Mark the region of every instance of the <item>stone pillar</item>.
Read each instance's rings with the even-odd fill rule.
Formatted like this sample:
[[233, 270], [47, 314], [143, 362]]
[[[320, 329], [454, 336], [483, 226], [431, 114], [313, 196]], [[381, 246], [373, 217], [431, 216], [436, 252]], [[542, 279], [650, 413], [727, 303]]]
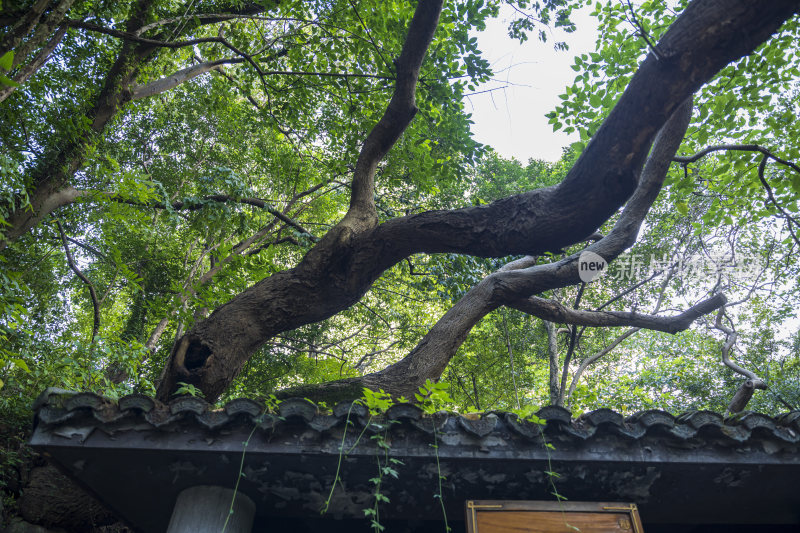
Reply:
[[225, 522], [228, 517], [234, 492], [230, 489], [216, 486], [196, 486], [184, 490], [179, 494], [172, 514], [167, 533], [222, 533], [224, 525], [226, 533], [251, 533], [255, 510], [255, 505], [251, 499], [241, 492], [236, 493], [232, 513], [225, 527]]

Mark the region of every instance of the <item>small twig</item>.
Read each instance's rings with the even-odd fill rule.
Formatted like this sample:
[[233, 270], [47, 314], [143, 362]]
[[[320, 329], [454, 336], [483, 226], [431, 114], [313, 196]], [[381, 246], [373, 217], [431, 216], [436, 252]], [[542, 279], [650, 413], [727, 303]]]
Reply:
[[658, 60], [662, 60], [664, 56], [656, 44], [652, 42], [648, 34], [639, 20], [636, 15], [630, 0], [625, 0], [630, 11], [631, 19], [628, 21], [637, 28], [638, 33], [644, 40], [656, 58]]
[[363, 28], [368, 39], [377, 53], [384, 63], [389, 69], [392, 69], [392, 63], [386, 60], [379, 48], [373, 39], [370, 32], [368, 28], [361, 17], [356, 6], [353, 4], [352, 0], [348, 0], [348, 1], [352, 8], [362, 27]]
[[108, 285], [105, 291], [98, 301], [98, 306], [102, 306], [105, 300], [109, 295], [116, 281], [120, 269], [119, 265], [115, 265], [115, 270], [111, 280]]
[[376, 317], [382, 322], [383, 322], [385, 326], [391, 330], [393, 329], [392, 327], [386, 319], [363, 302], [359, 301], [358, 304], [374, 315]]
[[369, 359], [369, 362], [364, 366], [369, 366], [376, 355], [383, 353], [390, 350], [394, 346], [400, 342], [400, 340], [396, 340], [387, 346], [387, 347], [364, 354], [354, 366], [352, 367], [360, 370], [365, 361], [365, 360]]
[[116, 264], [113, 260], [109, 259], [109, 257], [95, 248], [85, 243], [79, 241], [71, 237], [67, 236], [67, 240], [72, 243], [80, 247], [104, 260]]

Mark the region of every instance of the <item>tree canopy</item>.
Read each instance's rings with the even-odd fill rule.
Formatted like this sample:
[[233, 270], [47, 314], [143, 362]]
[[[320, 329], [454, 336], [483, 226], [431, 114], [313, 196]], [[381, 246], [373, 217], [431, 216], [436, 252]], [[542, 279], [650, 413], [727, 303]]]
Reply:
[[[800, 22], [797, 1], [700, 0], [672, 2], [383, 1], [216, 2], [39, 0], [1, 3], [0, 12], [0, 173], [0, 360], [3, 408], [20, 414], [45, 386], [97, 391], [113, 396], [138, 391], [167, 400], [177, 393], [203, 394], [210, 401], [238, 396], [299, 395], [330, 402], [359, 395], [364, 387], [408, 397], [429, 380], [446, 383], [456, 409], [516, 408], [553, 403], [578, 411], [608, 406], [626, 412], [644, 408], [782, 411], [800, 406], [800, 341], [797, 255], [800, 251]], [[576, 77], [545, 121], [581, 136], [557, 162], [508, 160], [473, 140], [463, 98], [493, 76], [474, 35], [508, 3], [517, 15], [509, 27], [510, 39], [547, 38], [550, 26], [581, 32], [570, 21], [575, 8], [592, 9], [600, 28], [595, 52], [571, 58]], [[605, 274], [588, 281], [581, 269], [589, 252], [607, 264]]]

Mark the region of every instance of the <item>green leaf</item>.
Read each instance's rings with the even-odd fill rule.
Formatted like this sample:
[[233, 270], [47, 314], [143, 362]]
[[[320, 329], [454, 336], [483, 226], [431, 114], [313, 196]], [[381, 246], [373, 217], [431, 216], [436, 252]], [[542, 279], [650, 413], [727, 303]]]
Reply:
[[13, 51], [7, 51], [0, 59], [0, 67], [7, 71], [11, 69], [13, 65], [13, 61], [14, 55]]
[[18, 87], [21, 85], [8, 77], [2, 74], [0, 74], [0, 83], [4, 84], [5, 85], [14, 87]]
[[683, 216], [689, 215], [688, 214], [688, 208], [687, 204], [683, 202], [680, 202], [675, 205], [677, 212]]
[[791, 179], [791, 187], [795, 192], [800, 193], [800, 176], [793, 176]]
[[582, 142], [578, 141], [580, 142], [576, 142], [571, 145], [572, 150], [577, 154], [578, 154], [582, 153], [586, 146], [586, 142]]

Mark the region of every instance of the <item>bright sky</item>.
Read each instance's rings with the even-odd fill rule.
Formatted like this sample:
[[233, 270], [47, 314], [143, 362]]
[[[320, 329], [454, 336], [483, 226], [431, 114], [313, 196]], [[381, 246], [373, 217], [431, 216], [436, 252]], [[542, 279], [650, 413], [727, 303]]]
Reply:
[[[507, 36], [507, 27], [513, 12], [502, 11], [500, 17], [490, 22], [485, 31], [477, 34], [480, 49], [495, 71], [495, 80], [476, 89], [476, 94], [465, 99], [466, 111], [472, 113], [474, 122], [472, 130], [477, 141], [491, 146], [504, 157], [515, 157], [525, 164], [530, 157], [552, 161], [559, 160], [563, 148], [578, 140], [577, 132], [567, 136], [563, 131], [554, 132], [544, 115], [553, 110], [560, 101], [558, 97], [574, 79], [576, 74], [571, 68], [574, 56], [593, 51], [596, 37], [596, 23], [585, 10], [572, 17], [578, 28], [572, 35], [554, 30], [548, 37], [548, 43], [540, 42], [535, 33], [523, 44]], [[557, 41], [566, 41], [570, 47], [568, 51], [555, 51], [553, 45]]]

